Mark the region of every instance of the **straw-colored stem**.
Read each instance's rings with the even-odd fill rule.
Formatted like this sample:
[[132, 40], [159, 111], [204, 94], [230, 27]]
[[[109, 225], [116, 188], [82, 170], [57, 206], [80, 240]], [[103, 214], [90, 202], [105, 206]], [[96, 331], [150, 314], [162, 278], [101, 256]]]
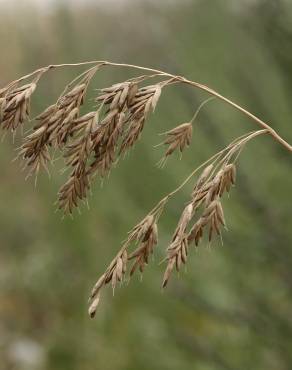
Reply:
[[72, 63], [56, 64], [41, 68], [17, 80], [13, 81], [13, 83], [19, 82], [34, 75], [39, 72], [44, 73], [50, 70], [63, 67], [78, 66], [94, 64], [102, 65], [107, 66], [114, 66], [131, 68], [145, 71], [154, 73], [172, 78], [172, 79], [189, 85], [204, 91], [213, 96], [216, 97], [241, 112], [245, 115], [251, 119], [263, 128], [268, 130], [269, 134], [278, 142], [288, 150], [292, 153], [292, 146], [281, 137], [272, 127], [262, 120], [255, 115], [250, 112], [246, 109], [207, 86], [197, 82], [188, 79], [182, 76], [178, 76], [159, 70], [155, 69], [131, 64], [123, 63], [116, 63], [107, 61], [103, 61], [93, 60], [95, 61], [90, 61], [78, 63]]

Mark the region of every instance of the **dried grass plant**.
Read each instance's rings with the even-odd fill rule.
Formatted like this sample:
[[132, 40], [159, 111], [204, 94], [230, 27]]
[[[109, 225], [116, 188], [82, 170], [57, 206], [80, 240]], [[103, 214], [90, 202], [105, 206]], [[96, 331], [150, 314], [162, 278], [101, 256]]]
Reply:
[[[13, 133], [26, 122], [34, 122], [31, 132], [23, 140], [19, 153], [30, 176], [44, 169], [48, 171], [48, 164], [53, 161], [52, 155], [57, 149], [62, 153], [65, 161], [65, 168], [70, 168], [70, 175], [58, 194], [58, 207], [66, 214], [71, 214], [81, 201], [86, 201], [94, 176], [103, 177], [107, 175], [120, 156], [133, 147], [140, 138], [149, 115], [154, 112], [164, 88], [171, 84], [185, 84], [204, 91], [240, 111], [260, 126], [260, 129], [246, 134], [236, 139], [193, 171], [180, 186], [162, 199], [128, 234], [120, 249], [92, 290], [89, 301], [89, 316], [94, 317], [100, 298], [101, 292], [107, 284], [111, 283], [113, 289], [124, 279], [126, 274], [131, 277], [138, 269], [142, 274], [158, 242], [158, 222], [169, 200], [181, 190], [183, 186], [201, 172], [195, 184], [188, 203], [183, 209], [166, 252], [165, 262], [166, 266], [161, 286], [166, 287], [175, 268], [178, 272], [187, 261], [190, 248], [201, 244], [204, 235], [210, 243], [217, 235], [221, 237], [222, 230], [226, 225], [222, 203], [223, 197], [235, 184], [237, 159], [247, 143], [260, 135], [267, 134], [292, 153], [292, 147], [266, 123], [242, 107], [208, 87], [180, 76], [176, 76], [162, 71], [133, 65], [116, 63], [105, 61], [93, 61], [84, 63], [52, 65], [39, 69], [10, 83], [0, 90], [0, 123], [2, 129]], [[30, 119], [30, 103], [40, 78], [53, 69], [76, 66], [91, 66], [67, 85], [57, 101], [34, 119]], [[87, 89], [96, 73], [106, 67], [123, 67], [143, 71], [143, 75], [97, 90], [96, 106], [93, 111], [80, 116], [80, 108], [84, 101]], [[160, 164], [163, 165], [168, 157], [177, 150], [182, 153], [192, 140], [193, 123], [199, 111], [209, 99], [202, 104], [189, 122], [183, 123], [163, 134], [165, 140], [160, 144], [167, 147]], [[147, 84], [150, 79], [159, 82]]]

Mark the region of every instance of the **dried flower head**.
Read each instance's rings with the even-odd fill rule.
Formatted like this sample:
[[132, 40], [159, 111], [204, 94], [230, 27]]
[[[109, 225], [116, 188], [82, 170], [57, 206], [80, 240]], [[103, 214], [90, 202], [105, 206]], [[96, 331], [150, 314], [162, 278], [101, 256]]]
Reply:
[[[164, 206], [167, 202], [167, 198], [163, 198], [158, 204], [147, 216], [129, 231], [128, 236], [115, 258], [112, 261], [103, 275], [99, 278], [92, 291], [89, 300], [90, 304], [89, 313], [92, 318], [94, 316], [100, 299], [100, 292], [102, 287], [112, 281], [112, 288], [115, 289], [117, 281], [121, 281], [127, 270], [127, 264], [129, 260], [134, 260], [129, 275], [130, 278], [138, 268], [142, 274], [146, 264], [148, 264], [150, 255], [153, 254], [154, 248], [158, 242], [158, 230], [157, 223]], [[136, 246], [137, 245], [134, 251], [128, 255], [127, 251], [133, 242]]]
[[40, 122], [33, 127], [33, 133], [24, 138], [24, 142], [21, 147], [19, 154], [19, 156], [24, 159], [26, 163], [25, 167], [29, 169], [28, 175], [35, 173], [37, 174], [41, 167], [45, 168], [48, 172], [48, 167], [47, 165], [51, 160], [49, 149], [50, 127], [55, 123], [52, 119], [52, 115], [55, 110], [55, 106], [53, 105], [46, 109], [43, 113], [36, 117], [36, 120]]
[[180, 125], [169, 131], [168, 131], [164, 134], [166, 137], [165, 141], [163, 143], [164, 145], [168, 145], [168, 147], [165, 153], [165, 158], [170, 155], [177, 149], [179, 149], [181, 153], [182, 153], [185, 148], [186, 147], [190, 145], [192, 136], [193, 129], [191, 123], [184, 123]]
[[92, 172], [98, 171], [98, 172], [101, 177], [105, 177], [105, 176], [110, 170], [115, 161], [119, 143], [119, 139], [121, 138], [123, 131], [125, 116], [124, 112], [120, 112], [116, 109], [108, 114], [96, 130], [94, 134], [93, 141], [93, 145], [95, 156], [95, 158], [92, 164], [91, 169]]
[[160, 83], [155, 85], [152, 85], [141, 88], [138, 91], [132, 99], [129, 105], [129, 109], [127, 121], [127, 131], [125, 132], [123, 140], [120, 149], [120, 154], [125, 152], [130, 149], [139, 138], [144, 127], [145, 121], [150, 111], [154, 111], [160, 97], [162, 88]]
[[98, 123], [98, 112], [92, 112], [72, 122], [75, 127], [74, 132], [78, 131], [79, 136], [69, 144], [67, 145], [67, 149], [64, 155], [66, 162], [66, 166], [73, 168], [73, 170], [68, 180], [61, 188], [58, 195], [58, 199], [59, 209], [63, 209], [65, 213], [72, 213], [73, 209], [78, 206], [78, 200], [82, 200], [86, 198], [88, 190], [90, 186], [90, 172], [87, 165], [93, 148], [92, 134]]
[[[187, 261], [188, 251], [192, 241], [197, 247], [206, 232], [210, 243], [216, 234], [220, 236], [225, 223], [221, 197], [235, 184], [236, 172], [235, 164], [242, 150], [249, 141], [263, 134], [269, 134], [284, 147], [292, 153], [292, 147], [267, 124], [243, 108], [206, 86], [188, 79], [153, 69], [133, 65], [100, 61], [83, 63], [54, 65], [41, 68], [12, 82], [0, 90], [0, 127], [13, 132], [26, 121], [30, 121], [30, 101], [39, 79], [49, 71], [69, 66], [93, 65], [72, 81], [53, 105], [36, 117], [32, 131], [24, 139], [19, 154], [24, 160], [30, 174], [37, 173], [42, 168], [48, 169], [48, 164], [52, 161], [50, 149], [57, 150], [62, 153], [66, 169], [70, 170], [69, 178], [58, 193], [58, 207], [66, 213], [72, 213], [75, 207], [79, 206], [79, 202], [87, 199], [90, 185], [95, 175], [102, 177], [108, 174], [112, 167], [124, 153], [134, 146], [140, 137], [150, 112], [154, 112], [163, 88], [171, 84], [181, 83], [200, 89], [228, 104], [246, 115], [260, 125], [262, 129], [242, 135], [197, 168], [178, 187], [163, 198], [128, 234], [127, 238], [114, 258], [93, 288], [90, 298], [89, 315], [93, 317], [99, 304], [101, 291], [104, 286], [110, 283], [114, 291], [118, 282], [122, 282], [128, 270], [130, 276], [138, 269], [143, 272], [158, 242], [158, 221], [167, 204], [199, 170], [203, 169], [192, 191], [190, 200], [183, 211], [166, 252], [167, 265], [163, 279], [163, 286], [166, 286], [175, 267], [178, 272]], [[124, 67], [137, 69], [149, 73], [99, 90], [96, 100], [97, 106], [92, 112], [80, 115], [80, 108], [84, 101], [89, 84], [96, 72], [101, 66]], [[167, 146], [164, 160], [176, 150], [183, 151], [191, 142], [193, 125], [201, 108], [213, 98], [204, 101], [199, 107], [191, 120], [166, 132], [163, 144]], [[142, 82], [151, 78], [160, 78], [160, 82], [141, 87]], [[132, 264], [129, 270], [128, 263]]]
[[213, 200], [204, 211], [200, 219], [195, 223], [190, 232], [188, 236], [188, 244], [195, 240], [195, 245], [197, 246], [200, 240], [203, 236], [203, 229], [209, 226], [209, 233], [208, 238], [210, 242], [215, 231], [219, 235], [221, 234], [220, 229], [221, 225], [226, 226], [225, 222], [223, 209], [220, 201], [218, 197], [217, 199]]
[[66, 95], [61, 96], [55, 106], [55, 109], [52, 118], [54, 125], [51, 125], [50, 140], [54, 146], [60, 147], [66, 143], [71, 134], [72, 127], [74, 126], [74, 121], [78, 116], [80, 107], [83, 103], [83, 101], [87, 86], [86, 83], [81, 83], [65, 94]]
[[0, 106], [1, 110], [1, 121], [0, 123], [3, 129], [8, 130], [14, 131], [29, 118], [30, 110], [30, 100], [32, 95], [36, 88], [36, 82], [31, 83], [27, 84], [17, 87], [8, 90], [6, 94], [1, 98], [1, 102]]
[[162, 287], [165, 288], [167, 285], [174, 267], [176, 267], [176, 270], [179, 271], [181, 267], [181, 265], [186, 263], [187, 261], [188, 249], [188, 238], [184, 235], [183, 237], [175, 239], [167, 249], [167, 259], [168, 263], [163, 277]]
[[107, 284], [111, 282], [113, 292], [115, 288], [117, 283], [122, 281], [123, 276], [126, 272], [128, 258], [126, 250], [122, 250], [116, 257], [112, 262], [106, 271], [99, 279], [95, 285], [91, 293], [89, 301], [90, 301], [90, 306], [88, 311], [91, 318], [94, 318], [98, 304], [100, 300], [100, 292], [102, 287]]
[[157, 245], [158, 241], [158, 230], [157, 225], [158, 224], [154, 223], [148, 229], [146, 233], [145, 233], [140, 245], [138, 247], [133, 253], [131, 253], [128, 259], [130, 260], [135, 259], [134, 265], [133, 263], [130, 273], [130, 276], [132, 276], [136, 269], [139, 268], [140, 272], [143, 273], [145, 265], [147, 265], [149, 260], [150, 255], [153, 254], [154, 248]]
[[172, 239], [171, 243], [167, 249], [167, 259], [168, 263], [163, 279], [162, 287], [166, 287], [173, 269], [175, 265], [178, 272], [182, 263], [186, 264], [188, 249], [188, 241], [187, 237], [186, 230], [192, 218], [194, 209], [193, 204], [189, 203], [185, 208], [180, 218]]
[[100, 93], [96, 99], [97, 102], [101, 102], [105, 105], [109, 106], [109, 110], [117, 109], [121, 111], [125, 106], [130, 107], [131, 104], [138, 91], [138, 84], [135, 82], [130, 82], [126, 81], [126, 82], [116, 84], [108, 88], [100, 89]]

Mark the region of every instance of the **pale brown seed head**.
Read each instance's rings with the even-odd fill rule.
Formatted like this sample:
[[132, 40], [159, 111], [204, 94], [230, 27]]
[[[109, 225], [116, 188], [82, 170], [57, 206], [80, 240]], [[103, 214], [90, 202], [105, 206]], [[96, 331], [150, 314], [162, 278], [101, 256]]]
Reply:
[[128, 127], [124, 134], [123, 140], [121, 144], [119, 154], [125, 153], [128, 150], [135, 144], [140, 137], [144, 127], [145, 121], [150, 111], [154, 111], [160, 97], [161, 93], [161, 84], [156, 84], [140, 88], [132, 98], [129, 105], [127, 123], [128, 123]]
[[193, 213], [193, 204], [191, 203], [189, 203], [185, 208], [182, 213], [177, 226], [174, 234], [172, 240], [173, 241], [177, 239], [177, 237], [181, 237], [183, 236], [188, 225], [192, 217]]
[[100, 102], [106, 106], [109, 106], [109, 110], [116, 109], [122, 111], [125, 106], [130, 106], [138, 90], [138, 86], [136, 83], [128, 81], [116, 84], [108, 88], [101, 89], [99, 94], [96, 99], [96, 102]]
[[111, 283], [113, 291], [113, 293], [118, 282], [121, 282], [126, 271], [127, 264], [128, 260], [127, 256], [127, 252], [123, 247], [116, 257], [111, 263], [108, 267], [105, 273], [99, 278], [92, 291], [89, 300], [90, 305], [88, 313], [89, 313], [90, 317], [94, 317], [100, 298], [101, 290], [104, 285]]
[[[66, 213], [72, 213], [74, 208], [78, 206], [78, 201], [86, 198], [90, 185], [90, 173], [88, 165], [93, 148], [92, 134], [94, 129], [98, 123], [98, 112], [93, 112], [76, 120], [76, 124], [81, 126], [79, 130], [79, 136], [68, 145], [64, 156], [66, 165], [68, 167], [72, 167], [72, 171], [70, 176], [66, 183], [62, 186], [58, 194], [58, 199], [59, 209], [62, 209]], [[72, 124], [75, 124], [74, 120]]]
[[[50, 161], [49, 146], [64, 150], [65, 166], [71, 169], [71, 174], [59, 193], [59, 207], [70, 214], [79, 201], [85, 199], [93, 176], [97, 172], [102, 176], [106, 175], [119, 155], [134, 145], [140, 137], [149, 113], [154, 111], [160, 98], [162, 87], [170, 83], [186, 83], [201, 88], [211, 94], [220, 97], [217, 93], [207, 87], [178, 76], [174, 76], [147, 68], [139, 67], [141, 69], [155, 72], [151, 77], [163, 76], [171, 79], [156, 84], [138, 88], [138, 84], [145, 80], [144, 76], [126, 81], [101, 90], [96, 100], [100, 105], [98, 109], [103, 116], [99, 123], [96, 118], [96, 112], [91, 112], [79, 118], [80, 111], [89, 81], [99, 65], [123, 65], [115, 63], [103, 62], [83, 73], [70, 83], [55, 104], [47, 109], [39, 116], [31, 134], [27, 136], [21, 148], [21, 152], [30, 170], [36, 172]], [[246, 135], [241, 137], [213, 157], [215, 161], [203, 171], [193, 191], [191, 201], [183, 211], [167, 251], [167, 267], [164, 275], [163, 286], [167, 284], [175, 265], [178, 272], [182, 265], [186, 263], [189, 243], [194, 240], [197, 246], [206, 230], [210, 241], [215, 233], [219, 234], [225, 223], [223, 208], [220, 200], [222, 195], [235, 184], [236, 170], [234, 164], [228, 164], [232, 159], [236, 161], [237, 155], [250, 137]], [[117, 284], [122, 281], [127, 269], [128, 260], [135, 260], [130, 275], [138, 268], [142, 273], [158, 240], [157, 223], [161, 210], [158, 206], [163, 205], [186, 184], [196, 172], [195, 169], [190, 176], [176, 189], [170, 193], [137, 225], [131, 230], [126, 241], [105, 272], [97, 282], [91, 294], [90, 316], [94, 316], [99, 302], [101, 290], [106, 284], [111, 284], [114, 291]], [[30, 98], [36, 86], [35, 81], [19, 87], [19, 83], [37, 74], [36, 82], [45, 71], [66, 65], [52, 65], [36, 71], [11, 83], [5, 88], [0, 90], [0, 122], [3, 128], [14, 130], [29, 118]], [[190, 122], [182, 124], [166, 133], [164, 144], [168, 146], [165, 157], [170, 156], [177, 148], [181, 152], [191, 143], [192, 127], [202, 104]], [[227, 99], [221, 96], [224, 101], [252, 117], [266, 129], [260, 133], [269, 133], [288, 148], [289, 144], [282, 140], [269, 126]], [[203, 209], [189, 233], [189, 225], [200, 205]], [[139, 245], [128, 257], [127, 251], [135, 242]], [[256, 137], [256, 132], [249, 136]], [[128, 67], [137, 67], [123, 64]], [[86, 62], [80, 64], [92, 64]]]
[[212, 163], [206, 167], [205, 168], [200, 176], [197, 181], [197, 182], [194, 187], [193, 192], [192, 194], [195, 195], [195, 193], [199, 191], [202, 187], [208, 178], [210, 174], [214, 167], [213, 163]]
[[191, 123], [184, 123], [165, 133], [166, 137], [165, 141], [163, 143], [164, 145], [168, 145], [168, 148], [165, 153], [165, 157], [169, 156], [170, 155], [178, 148], [181, 153], [188, 146], [189, 146], [191, 141], [193, 128]]
[[25, 165], [29, 170], [29, 175], [36, 173], [42, 167], [48, 171], [48, 163], [51, 160], [49, 150], [49, 140], [50, 136], [49, 131], [51, 122], [50, 118], [55, 111], [55, 105], [51, 105], [35, 119], [39, 121], [33, 128], [33, 133], [27, 136], [24, 140], [22, 145], [20, 149], [19, 155], [26, 161]]
[[134, 259], [135, 259], [130, 272], [130, 276], [132, 276], [136, 269], [139, 268], [140, 272], [144, 272], [144, 268], [148, 263], [149, 257], [153, 252], [155, 245], [157, 245], [158, 241], [158, 231], [157, 224], [155, 223], [148, 228], [146, 232], [144, 230], [144, 236], [140, 245], [136, 248], [134, 252], [130, 254], [128, 258], [129, 260]]
[[91, 303], [89, 309], [88, 308], [88, 313], [91, 318], [95, 318], [94, 317], [96, 313], [97, 308], [100, 301], [100, 294], [97, 294]]
[[93, 141], [95, 155], [95, 159], [91, 167], [91, 172], [97, 171], [101, 177], [104, 177], [110, 170], [116, 159], [118, 149], [119, 141], [122, 137], [125, 121], [125, 113], [114, 109], [114, 113], [109, 112], [110, 118], [106, 117], [101, 123], [97, 129], [94, 134]]
[[221, 179], [220, 184], [219, 195], [222, 196], [225, 191], [229, 192], [232, 185], [234, 185], [236, 180], [236, 168], [234, 164], [229, 164], [225, 166], [224, 166], [222, 170], [223, 171], [220, 181]]
[[200, 240], [203, 236], [203, 232], [206, 227], [209, 227], [209, 241], [211, 241], [214, 234], [221, 235], [220, 228], [221, 226], [225, 226], [225, 222], [223, 210], [221, 203], [218, 197], [211, 202], [204, 210], [201, 217], [199, 219], [193, 226], [188, 235], [188, 242], [190, 243], [194, 241], [196, 246], [198, 245]]
[[162, 285], [162, 287], [166, 287], [170, 278], [172, 272], [175, 266], [177, 271], [180, 271], [181, 266], [187, 262], [188, 246], [188, 240], [185, 234], [182, 236], [177, 236], [176, 238], [167, 249], [167, 266], [164, 275]]
[[32, 83], [21, 86], [8, 91], [2, 98], [0, 106], [1, 114], [1, 125], [3, 129], [8, 130], [14, 131], [21, 125], [29, 118], [30, 110], [30, 102], [31, 96], [36, 88], [36, 83], [32, 82]]
[[193, 214], [193, 204], [189, 203], [184, 209], [182, 213], [175, 231], [173, 236], [171, 244], [167, 247], [167, 258], [166, 258], [168, 262], [166, 270], [164, 276], [162, 286], [166, 287], [167, 284], [174, 266], [176, 266], [176, 270], [179, 271], [182, 264], [186, 263], [188, 251], [188, 240], [186, 234], [186, 230], [190, 221], [191, 221]]
[[52, 115], [50, 121], [50, 143], [55, 146], [60, 147], [64, 146], [64, 145], [72, 134], [75, 119], [78, 117], [80, 107], [83, 103], [83, 101], [86, 91], [87, 86], [86, 82], [81, 84], [76, 86], [71, 90], [59, 98], [56, 104], [55, 112]]
[[138, 224], [129, 232], [128, 240], [130, 241], [134, 241], [134, 240], [138, 241], [142, 241], [149, 231], [153, 225], [155, 221], [155, 218], [152, 214], [148, 215]]

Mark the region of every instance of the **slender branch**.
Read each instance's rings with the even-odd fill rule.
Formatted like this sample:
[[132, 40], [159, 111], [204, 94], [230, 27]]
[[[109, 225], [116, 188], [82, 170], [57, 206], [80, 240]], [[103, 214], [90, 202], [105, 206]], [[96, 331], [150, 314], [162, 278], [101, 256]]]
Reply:
[[243, 113], [257, 123], [263, 128], [268, 130], [270, 135], [292, 153], [292, 146], [281, 137], [273, 128], [256, 116], [247, 110], [236, 103], [220, 94], [214, 90], [205, 85], [186, 79], [185, 77], [177, 76], [159, 70], [127, 64], [120, 63], [104, 62], [105, 65], [119, 66], [124, 67], [128, 67], [143, 70], [164, 74], [166, 76], [172, 77], [182, 82], [195, 87], [204, 91], [220, 99], [226, 103], [232, 106]]
[[204, 85], [182, 78], [181, 81], [198, 88], [205, 91], [214, 96], [220, 99], [243, 113], [257, 123], [263, 128], [268, 130], [270, 135], [287, 149], [291, 152], [292, 152], [292, 146], [281, 137], [273, 128], [253, 114], [239, 105], [223, 96], [214, 90]]
[[[220, 157], [223, 154], [233, 147], [241, 147], [249, 141], [254, 138], [260, 135], [269, 133], [269, 130], [265, 129], [264, 130], [260, 130], [243, 135], [244, 139], [238, 138], [232, 142], [226, 147], [218, 152], [203, 163], [200, 165], [188, 175], [186, 179], [174, 190], [168, 194], [162, 199], [157, 203], [157, 205], [148, 213], [151, 213], [163, 202], [170, 199], [171, 198], [176, 194], [192, 179], [197, 172], [203, 168], [208, 164], [211, 162], [217, 161]], [[224, 161], [226, 158], [226, 156], [224, 156], [222, 161], [220, 161], [220, 163]]]
[[190, 121], [190, 123], [193, 123], [197, 118], [202, 108], [209, 102], [215, 99], [215, 97], [210, 97], [212, 98], [209, 98], [202, 102], [198, 108], [197, 109], [195, 113]]
[[131, 68], [145, 71], [155, 73], [161, 75], [170, 77], [173, 79], [197, 88], [206, 92], [211, 95], [216, 97], [244, 114], [258, 124], [263, 128], [268, 130], [269, 134], [277, 141], [288, 150], [292, 153], [292, 146], [281, 137], [272, 127], [262, 120], [255, 115], [250, 112], [246, 109], [212, 89], [207, 86], [197, 82], [189, 80], [182, 76], [178, 76], [156, 69], [129, 64], [123, 63], [117, 63], [106, 61], [101, 61], [96, 60], [84, 62], [76, 63], [53, 64], [46, 67], [41, 68], [17, 80], [13, 81], [14, 84], [28, 78], [40, 72], [44, 73], [52, 69], [60, 68], [64, 67], [88, 65], [95, 64], [107, 66], [114, 66]]
[[[238, 148], [238, 147], [242, 148], [247, 142], [260, 135], [269, 133], [270, 132], [266, 129], [260, 130], [248, 133], [238, 138], [233, 141], [227, 146], [218, 152], [203, 163], [193, 170], [177, 188], [172, 191], [162, 198], [148, 214], [152, 214], [163, 205], [163, 206], [187, 184], [199, 171], [205, 167], [210, 163], [215, 163], [221, 156], [221, 155], [225, 153], [234, 147]], [[224, 156], [222, 160], [218, 163], [223, 163], [227, 156]]]

